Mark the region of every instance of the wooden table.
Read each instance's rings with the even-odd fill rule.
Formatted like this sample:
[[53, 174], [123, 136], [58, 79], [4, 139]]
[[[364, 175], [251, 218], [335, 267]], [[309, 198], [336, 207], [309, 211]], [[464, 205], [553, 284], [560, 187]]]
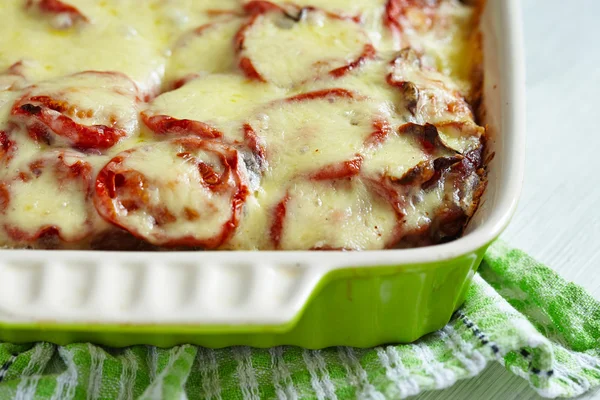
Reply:
[[[600, 300], [600, 177], [600, 32], [600, 0], [522, 0], [524, 22], [527, 74], [527, 154], [525, 183], [518, 210], [503, 238], [512, 245], [520, 248], [557, 271], [564, 277], [586, 288], [594, 296]], [[526, 382], [508, 372], [497, 363], [492, 363], [480, 377], [461, 382], [447, 390], [426, 393], [416, 398], [421, 400], [444, 399], [517, 400], [540, 399]], [[580, 398], [585, 399], [600, 399], [600, 389]]]

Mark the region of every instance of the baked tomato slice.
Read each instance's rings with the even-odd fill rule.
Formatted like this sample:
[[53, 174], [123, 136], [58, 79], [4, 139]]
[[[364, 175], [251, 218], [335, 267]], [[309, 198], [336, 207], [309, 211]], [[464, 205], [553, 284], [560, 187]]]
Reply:
[[274, 248], [291, 250], [328, 249], [363, 250], [382, 249], [391, 245], [396, 241], [398, 224], [397, 216], [392, 206], [383, 198], [374, 193], [358, 178], [351, 179], [313, 180], [295, 180], [288, 188], [285, 195], [272, 209], [270, 235]]
[[2, 121], [0, 124], [0, 179], [2, 179], [2, 168], [7, 167], [9, 163], [14, 157], [19, 146], [17, 138], [19, 139], [31, 142], [27, 135], [21, 135], [16, 124], [10, 122], [6, 123], [6, 119], [10, 114], [10, 110], [13, 104], [18, 97], [18, 94], [11, 91], [4, 91], [0, 90], [0, 121]]
[[267, 178], [284, 181], [300, 176], [318, 180], [349, 178], [358, 174], [363, 162], [362, 152], [373, 137], [375, 131], [379, 132], [382, 128], [378, 122], [385, 118], [375, 104], [351, 91], [340, 88], [331, 88], [301, 94], [281, 100], [275, 101], [256, 111], [260, 111], [243, 126], [248, 145], [261, 161]]
[[9, 139], [7, 132], [3, 131], [0, 131], [0, 165], [6, 165], [11, 159], [14, 152], [15, 144], [12, 140]]
[[243, 130], [240, 122], [249, 118], [260, 105], [285, 95], [285, 91], [272, 85], [267, 85], [252, 81], [239, 74], [211, 74], [193, 80], [178, 89], [164, 93], [154, 99], [142, 113], [142, 120], [156, 135], [164, 139], [166, 135], [175, 136], [196, 136], [209, 139], [222, 137], [226, 143], [242, 143], [244, 139]]
[[[8, 90], [22, 89], [23, 87], [27, 86], [24, 70], [25, 70], [25, 63], [22, 61], [18, 61], [2, 72], [0, 72], [0, 92]], [[1, 100], [0, 102], [0, 108], [1, 106]]]
[[25, 126], [30, 136], [35, 140], [49, 145], [70, 146], [75, 148], [104, 150], [111, 147], [122, 138], [132, 135], [138, 129], [138, 91], [135, 83], [123, 74], [108, 72], [84, 72], [40, 83], [26, 89], [23, 97], [16, 101], [11, 111], [12, 121]]
[[155, 133], [159, 135], [177, 135], [181, 136], [196, 135], [196, 136], [209, 139], [222, 137], [222, 135], [218, 130], [203, 122], [187, 119], [179, 119], [166, 115], [156, 115], [150, 116], [146, 113], [142, 112], [141, 116], [144, 123], [148, 127]]
[[93, 190], [92, 167], [83, 154], [70, 150], [51, 150], [43, 153], [17, 170], [12, 177], [5, 177], [0, 184], [0, 224], [12, 241], [18, 245], [36, 245], [42, 240], [46, 241], [45, 247], [52, 247], [51, 241], [76, 242], [90, 235], [94, 210], [91, 202]]
[[312, 7], [301, 7], [291, 5], [281, 6], [263, 1], [255, 1], [245, 4], [246, 11], [250, 14], [249, 21], [242, 26], [235, 38], [235, 43], [238, 54], [238, 66], [251, 79], [270, 82], [280, 87], [291, 87], [322, 75], [330, 74], [336, 77], [343, 75], [375, 56], [375, 50], [365, 32], [356, 20]]
[[388, 0], [385, 7], [385, 15], [384, 20], [386, 25], [397, 35], [411, 30], [415, 30], [419, 32], [423, 32], [429, 30], [433, 24], [436, 11], [442, 2], [442, 0]]
[[236, 229], [248, 191], [248, 177], [239, 153], [234, 149], [226, 145], [193, 137], [186, 137], [153, 144], [124, 151], [113, 158], [100, 172], [96, 181], [95, 204], [100, 215], [106, 220], [155, 245], [166, 246], [185, 246], [207, 248], [216, 248], [228, 240]]
[[50, 21], [53, 27], [57, 29], [67, 29], [78, 23], [86, 23], [90, 21], [78, 8], [62, 0], [27, 0], [25, 5], [26, 9], [51, 18]]

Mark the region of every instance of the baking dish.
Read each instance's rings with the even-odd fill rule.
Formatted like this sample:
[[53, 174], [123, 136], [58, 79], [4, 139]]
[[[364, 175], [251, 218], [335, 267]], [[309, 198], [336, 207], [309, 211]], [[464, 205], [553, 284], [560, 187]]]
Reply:
[[393, 342], [410, 342], [443, 326], [460, 304], [487, 247], [501, 232], [514, 212], [522, 181], [524, 165], [524, 79], [519, 0], [488, 0], [481, 22], [484, 46], [484, 89], [485, 119], [490, 131], [489, 149], [494, 155], [489, 165], [489, 183], [481, 205], [463, 237], [450, 243], [425, 248], [361, 252], [209, 252], [166, 252], [162, 253], [78, 251], [0, 250], [0, 341], [23, 342], [43, 340], [61, 344], [86, 341], [118, 347], [135, 344], [166, 346], [189, 343], [212, 347], [247, 345], [263, 347], [285, 344], [314, 348], [342, 345], [366, 347]]

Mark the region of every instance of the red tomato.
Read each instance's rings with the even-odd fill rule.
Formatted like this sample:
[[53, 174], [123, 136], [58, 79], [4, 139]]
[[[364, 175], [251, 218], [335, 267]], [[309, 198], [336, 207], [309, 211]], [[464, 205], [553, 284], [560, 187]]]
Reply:
[[[100, 215], [106, 220], [155, 245], [166, 246], [187, 246], [207, 248], [217, 248], [231, 237], [237, 227], [243, 206], [248, 193], [246, 172], [237, 151], [226, 145], [193, 137], [186, 137], [127, 150], [114, 157], [99, 173], [96, 183], [95, 205]], [[160, 167], [156, 167], [156, 161], [160, 159]]]
[[35, 8], [40, 12], [47, 15], [52, 16], [62, 15], [68, 18], [58, 21], [61, 23], [55, 23], [57, 28], [61, 28], [63, 29], [68, 28], [78, 22], [89, 22], [89, 19], [78, 9], [74, 6], [60, 0], [27, 0], [26, 5], [27, 10]]
[[178, 119], [165, 115], [159, 115], [149, 116], [143, 111], [141, 115], [144, 123], [154, 132], [160, 135], [173, 134], [185, 136], [194, 135], [203, 138], [211, 139], [220, 137], [223, 135], [218, 130], [203, 122], [186, 119]]
[[[76, 148], [105, 150], [110, 147], [137, 128], [138, 113], [137, 109], [138, 95], [136, 86], [127, 76], [118, 73], [104, 72], [84, 72], [30, 87], [22, 98], [15, 103], [11, 111], [14, 121], [25, 125], [30, 135], [34, 140], [52, 145], [56, 142], [69, 145]], [[111, 98], [107, 104], [99, 103], [93, 108], [86, 108], [82, 103], [96, 94]]]
[[[315, 7], [300, 7], [289, 3], [284, 6], [261, 0], [256, 0], [245, 3], [244, 10], [249, 15], [248, 19], [242, 26], [234, 37], [234, 44], [238, 57], [238, 65], [241, 71], [249, 78], [261, 82], [277, 82], [270, 69], [265, 69], [264, 60], [262, 65], [256, 53], [249, 49], [252, 46], [247, 44], [254, 39], [249, 34], [252, 30], [263, 29], [264, 17], [280, 18], [294, 24], [306, 24], [306, 16], [311, 13], [321, 14], [325, 17], [325, 22], [335, 20], [349, 21], [354, 30], [361, 31], [360, 18], [347, 16], [321, 10]], [[308, 69], [302, 71], [303, 74], [314, 69], [313, 74], [309, 73], [305, 78], [310, 78], [320, 74], [322, 66], [326, 65], [324, 72], [335, 78], [340, 77], [362, 65], [368, 60], [376, 57], [376, 49], [369, 41], [367, 35], [363, 33], [363, 40], [359, 43], [351, 54], [347, 54], [341, 59], [327, 55], [320, 59], [313, 60]], [[294, 53], [279, 55], [285, 60], [279, 61], [282, 66], [287, 62], [292, 62], [298, 55]], [[275, 34], [272, 40], [279, 40]], [[301, 83], [303, 79], [292, 83]], [[278, 29], [288, 29], [282, 27]]]
[[[92, 176], [92, 167], [85, 159], [84, 155], [70, 150], [64, 151], [47, 151], [40, 157], [32, 161], [12, 178], [0, 183], [0, 213], [5, 215], [5, 223], [4, 228], [11, 238], [19, 243], [32, 244], [42, 239], [48, 240], [52, 238], [61, 240], [65, 242], [73, 242], [81, 240], [90, 234], [91, 214]], [[61, 220], [55, 215], [41, 214], [38, 226], [25, 228], [22, 224], [12, 223], [14, 213], [22, 212], [22, 210], [13, 209], [9, 206], [14, 201], [15, 206], [38, 200], [30, 198], [32, 192], [40, 192], [40, 200], [44, 200], [44, 196], [52, 196], [59, 197], [71, 207], [81, 208], [83, 213], [77, 216], [78, 220], [74, 221]], [[55, 189], [56, 193], [47, 191]]]

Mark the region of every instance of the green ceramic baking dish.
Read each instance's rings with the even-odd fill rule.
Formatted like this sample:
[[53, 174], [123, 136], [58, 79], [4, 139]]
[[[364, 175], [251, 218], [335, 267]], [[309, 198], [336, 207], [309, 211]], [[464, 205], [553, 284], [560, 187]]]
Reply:
[[86, 341], [118, 347], [136, 344], [164, 346], [189, 343], [212, 347], [239, 345], [266, 347], [285, 344], [314, 348], [342, 345], [365, 347], [394, 342], [410, 342], [443, 326], [461, 302], [485, 251], [506, 226], [516, 206], [524, 170], [524, 75], [518, 0], [488, 0], [481, 23], [485, 58], [484, 104], [490, 133], [489, 150], [495, 154], [489, 165], [489, 183], [481, 205], [463, 237], [450, 243], [417, 249], [362, 252], [208, 252], [136, 253], [21, 250], [0, 250], [0, 340], [14, 342], [48, 341], [60, 344]]

